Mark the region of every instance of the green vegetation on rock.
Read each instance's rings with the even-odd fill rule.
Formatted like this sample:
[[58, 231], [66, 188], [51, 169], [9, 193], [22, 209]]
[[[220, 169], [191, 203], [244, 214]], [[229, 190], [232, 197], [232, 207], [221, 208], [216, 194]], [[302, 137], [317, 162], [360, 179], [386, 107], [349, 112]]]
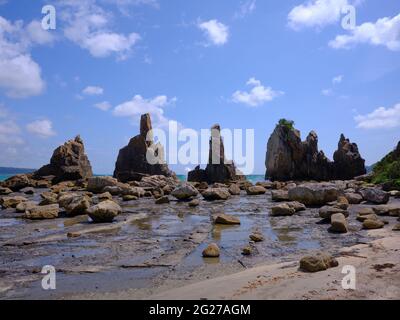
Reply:
[[373, 173], [371, 182], [377, 184], [384, 183], [389, 184], [393, 188], [400, 189], [400, 141], [397, 148], [386, 156], [379, 162], [375, 165], [373, 169]]
[[290, 130], [294, 129], [295, 122], [291, 120], [288, 120], [283, 118], [279, 120], [278, 125], [287, 127]]

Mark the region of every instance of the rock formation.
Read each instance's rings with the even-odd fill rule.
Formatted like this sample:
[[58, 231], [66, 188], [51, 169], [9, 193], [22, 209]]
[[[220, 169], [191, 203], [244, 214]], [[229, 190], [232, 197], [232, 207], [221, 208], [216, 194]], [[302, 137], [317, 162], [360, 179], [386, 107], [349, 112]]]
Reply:
[[91, 165], [85, 152], [83, 142], [79, 135], [75, 139], [71, 140], [60, 146], [54, 151], [49, 164], [44, 166], [35, 172], [34, 176], [36, 180], [47, 176], [54, 176], [53, 183], [57, 183], [63, 181], [72, 181], [89, 178], [93, 175]]
[[287, 121], [281, 120], [270, 137], [268, 142], [266, 158], [266, 169], [267, 167], [266, 179], [282, 181], [297, 180], [315, 180], [322, 181], [338, 179], [350, 179], [363, 174], [366, 172], [364, 162], [359, 153], [357, 145], [352, 143], [342, 135], [341, 136], [338, 149], [335, 153], [334, 158], [335, 162], [330, 161], [325, 155], [323, 151], [318, 151], [318, 139], [317, 134], [313, 131], [309, 134], [305, 141], [301, 141], [301, 137], [300, 132], [293, 127], [293, 123]]
[[361, 158], [357, 145], [354, 143], [350, 143], [349, 139], [346, 139], [342, 133], [338, 146], [338, 150], [334, 154], [335, 178], [341, 180], [351, 179], [355, 177], [366, 173], [365, 164], [365, 160]]
[[236, 167], [232, 161], [226, 161], [223, 140], [220, 132], [221, 130], [220, 125], [216, 124], [211, 129], [211, 136], [209, 144], [210, 146], [208, 163], [206, 169], [201, 169], [199, 165], [192, 171], [188, 172], [188, 181], [193, 182], [206, 182], [211, 184], [214, 183], [222, 183], [234, 181], [243, 180], [244, 176], [237, 173]]
[[[175, 177], [175, 173], [169, 170], [167, 165], [164, 161], [164, 151], [162, 145], [153, 141], [151, 119], [149, 114], [145, 114], [141, 116], [140, 127], [140, 134], [131, 139], [128, 145], [121, 149], [118, 156], [114, 173], [114, 177], [122, 182], [135, 181], [140, 181], [145, 176], [161, 175], [168, 177]], [[152, 153], [160, 160], [155, 164], [151, 164], [147, 159], [148, 151], [150, 155]]]

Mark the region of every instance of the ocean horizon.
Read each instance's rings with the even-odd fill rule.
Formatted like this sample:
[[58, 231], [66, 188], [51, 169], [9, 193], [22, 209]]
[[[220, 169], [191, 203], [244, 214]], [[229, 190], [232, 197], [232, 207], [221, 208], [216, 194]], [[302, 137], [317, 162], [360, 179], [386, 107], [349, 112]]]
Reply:
[[[246, 177], [250, 182], [255, 183], [263, 181], [265, 181], [265, 175], [261, 174], [256, 174], [254, 175], [247, 175]], [[12, 176], [17, 175], [15, 174], [0, 174], [0, 181], [3, 181]], [[180, 176], [178, 173], [177, 177], [182, 181], [187, 181], [187, 175], [181, 174]], [[110, 174], [95, 174], [95, 176], [113, 176]]]

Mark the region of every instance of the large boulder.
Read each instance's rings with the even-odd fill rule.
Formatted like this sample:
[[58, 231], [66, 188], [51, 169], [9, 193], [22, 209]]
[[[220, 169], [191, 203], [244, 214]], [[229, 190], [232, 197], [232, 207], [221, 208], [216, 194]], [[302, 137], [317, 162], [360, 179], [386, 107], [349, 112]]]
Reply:
[[290, 189], [288, 192], [289, 199], [292, 201], [297, 201], [307, 206], [315, 206], [324, 205], [330, 202], [336, 201], [340, 193], [339, 189], [335, 185], [328, 183], [306, 183], [295, 187]]
[[200, 165], [188, 173], [188, 181], [193, 182], [202, 182], [204, 181], [210, 184], [217, 183], [225, 183], [235, 181], [242, 181], [246, 179], [236, 168], [235, 164], [231, 161], [226, 159], [220, 125], [216, 124], [211, 129], [211, 136], [209, 144], [209, 157], [206, 169], [200, 169]]
[[310, 132], [305, 141], [302, 141], [300, 131], [296, 130], [292, 121], [281, 119], [269, 139], [267, 147], [266, 160], [266, 179], [282, 181], [297, 180], [311, 180], [324, 181], [344, 178], [349, 179], [359, 175], [365, 173], [364, 161], [361, 157], [358, 151], [357, 145], [351, 143], [341, 135], [338, 149], [335, 153], [335, 162], [330, 161], [325, 155], [323, 151], [318, 151], [318, 136], [314, 131]]
[[54, 176], [52, 183], [57, 183], [61, 181], [73, 181], [83, 179], [87, 179], [93, 175], [91, 165], [86, 154], [85, 153], [84, 144], [79, 135], [76, 138], [67, 142], [55, 150], [50, 160], [50, 164], [44, 166], [36, 171], [34, 175], [35, 179], [40, 179], [47, 176]]
[[[121, 149], [117, 159], [114, 173], [114, 177], [122, 182], [135, 181], [140, 181], [143, 177], [148, 176], [160, 175], [168, 177], [175, 177], [175, 173], [170, 170], [165, 162], [163, 146], [159, 143], [155, 144], [153, 140], [153, 135], [150, 114], [145, 114], [141, 116], [140, 127], [140, 134], [131, 139], [128, 145]], [[153, 162], [154, 158], [149, 162], [149, 156], [154, 156], [158, 160]]]

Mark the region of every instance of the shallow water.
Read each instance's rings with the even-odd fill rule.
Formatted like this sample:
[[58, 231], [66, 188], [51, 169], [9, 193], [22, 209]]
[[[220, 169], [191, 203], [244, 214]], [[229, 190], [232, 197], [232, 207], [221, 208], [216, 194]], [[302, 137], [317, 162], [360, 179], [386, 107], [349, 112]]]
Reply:
[[[227, 201], [206, 202], [202, 200], [199, 207], [189, 208], [187, 204], [173, 201], [169, 204], [155, 205], [153, 199], [143, 198], [137, 201], [120, 202], [124, 212], [111, 224], [99, 225], [110, 229], [84, 234], [77, 238], [68, 238], [66, 233], [86, 231], [93, 227], [87, 216], [82, 216], [70, 218], [62, 216], [56, 220], [28, 221], [21, 219], [11, 210], [0, 211], [0, 294], [1, 298], [20, 297], [42, 298], [47, 297], [61, 298], [81, 292], [107, 292], [123, 288], [152, 290], [165, 280], [207, 277], [223, 270], [240, 271], [244, 266], [249, 267], [262, 263], [283, 261], [306, 254], [313, 250], [335, 251], [340, 248], [366, 241], [366, 231], [359, 231], [360, 225], [352, 215], [349, 220], [351, 225], [357, 231], [342, 235], [327, 233], [328, 225], [319, 224], [318, 209], [308, 209], [291, 217], [270, 217], [269, 212], [272, 203], [269, 194], [258, 196], [248, 196], [243, 193], [240, 197], [233, 197]], [[58, 271], [60, 282], [56, 293], [40, 290], [41, 275], [37, 273], [46, 264], [53, 265]], [[242, 223], [237, 226], [212, 225], [212, 215], [223, 212], [238, 217]], [[246, 257], [241, 254], [243, 248], [249, 245], [249, 235], [254, 231], [261, 232], [266, 240], [252, 245], [255, 254]], [[217, 243], [221, 249], [220, 259], [204, 259], [200, 253], [211, 242]], [[2, 283], [12, 283], [14, 290], [1, 291]], [[27, 198], [38, 200], [40, 195], [37, 193]]]

